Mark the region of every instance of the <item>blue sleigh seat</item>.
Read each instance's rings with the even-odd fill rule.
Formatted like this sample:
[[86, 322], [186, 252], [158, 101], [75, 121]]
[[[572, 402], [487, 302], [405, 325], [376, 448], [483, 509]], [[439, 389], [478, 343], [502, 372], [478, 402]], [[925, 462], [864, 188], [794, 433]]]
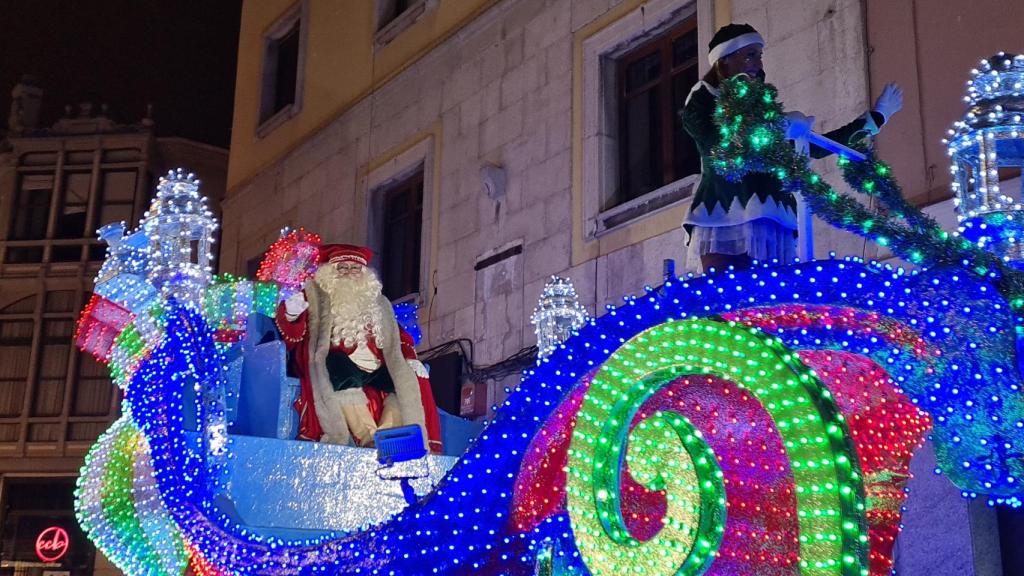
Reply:
[[229, 430], [232, 434], [268, 438], [295, 439], [298, 428], [298, 418], [292, 404], [299, 394], [299, 379], [287, 376], [286, 345], [279, 338], [272, 320], [254, 313], [249, 319], [247, 333], [242, 344], [241, 355], [236, 370], [228, 372], [233, 376], [230, 387], [235, 391], [234, 402], [228, 399], [228, 419], [234, 423]]

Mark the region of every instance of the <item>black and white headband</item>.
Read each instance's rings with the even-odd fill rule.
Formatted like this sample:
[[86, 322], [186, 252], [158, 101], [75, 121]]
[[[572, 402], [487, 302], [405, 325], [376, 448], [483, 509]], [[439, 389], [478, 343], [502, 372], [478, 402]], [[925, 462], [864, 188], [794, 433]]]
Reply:
[[752, 45], [757, 45], [764, 46], [765, 42], [762, 36], [756, 32], [745, 33], [720, 43], [711, 48], [708, 56], [710, 65], [714, 65], [717, 60], [745, 47]]

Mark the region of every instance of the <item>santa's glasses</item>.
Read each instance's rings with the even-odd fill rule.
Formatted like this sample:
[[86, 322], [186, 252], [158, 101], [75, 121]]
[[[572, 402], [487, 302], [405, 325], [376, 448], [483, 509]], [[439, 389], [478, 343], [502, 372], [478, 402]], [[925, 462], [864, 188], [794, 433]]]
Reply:
[[335, 268], [339, 274], [346, 275], [352, 275], [361, 273], [364, 267], [360, 263], [352, 261], [340, 261], [335, 264]]

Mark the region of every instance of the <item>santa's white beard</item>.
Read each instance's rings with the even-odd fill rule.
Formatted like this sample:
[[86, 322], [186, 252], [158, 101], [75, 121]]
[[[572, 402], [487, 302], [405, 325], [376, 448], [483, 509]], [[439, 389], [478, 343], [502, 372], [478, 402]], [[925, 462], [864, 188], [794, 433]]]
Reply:
[[372, 270], [366, 267], [360, 274], [340, 275], [332, 264], [318, 268], [314, 281], [326, 292], [329, 298], [332, 321], [331, 340], [333, 345], [339, 345], [343, 343], [347, 348], [367, 343], [371, 336], [377, 335], [377, 346], [383, 346], [377, 328], [382, 323], [382, 313], [379, 306], [379, 299], [382, 289], [382, 285]]

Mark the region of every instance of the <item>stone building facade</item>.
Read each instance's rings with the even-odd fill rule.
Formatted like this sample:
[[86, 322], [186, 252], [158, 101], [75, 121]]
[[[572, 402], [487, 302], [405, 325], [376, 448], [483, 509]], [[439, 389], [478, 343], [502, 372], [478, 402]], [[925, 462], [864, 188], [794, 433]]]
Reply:
[[[74, 346], [75, 321], [91, 295], [93, 280], [104, 258], [105, 248], [96, 237], [96, 228], [111, 221], [123, 220], [132, 227], [148, 206], [157, 178], [171, 168], [186, 165], [208, 180], [205, 192], [215, 200], [223, 196], [227, 162], [227, 150], [180, 138], [156, 138], [150, 119], [124, 125], [111, 119], [106, 111], [84, 103], [51, 126], [39, 125], [38, 105], [42, 90], [24, 81], [13, 90], [14, 101], [6, 132], [0, 134], [0, 574], [37, 574], [46, 569], [74, 575], [117, 572], [94, 548], [77, 527], [72, 506], [74, 486], [88, 449], [118, 415], [121, 398], [105, 367]], [[32, 549], [39, 532], [51, 527], [62, 528], [68, 535], [66, 554], [53, 564], [42, 563]]]
[[[365, 244], [386, 255], [400, 255], [415, 287], [393, 296], [419, 303], [424, 351], [461, 339], [471, 341], [474, 366], [493, 365], [536, 343], [529, 317], [545, 282], [554, 274], [570, 278], [591, 314], [662, 282], [665, 260], [674, 260], [677, 273], [687, 272], [682, 222], [697, 178], [693, 165], [678, 160], [682, 141], [653, 131], [675, 132], [672, 112], [696, 77], [707, 72], [707, 43], [716, 28], [731, 21], [752, 23], [766, 39], [765, 69], [786, 107], [817, 116], [817, 130], [829, 131], [864, 113], [887, 81], [899, 81], [908, 92], [905, 108], [877, 139], [882, 156], [892, 162], [910, 197], [926, 205], [949, 198], [945, 168], [934, 157], [935, 128], [961, 116], [960, 90], [972, 63], [998, 49], [1024, 51], [1012, 26], [996, 23], [982, 39], [943, 43], [943, 23], [977, 19], [988, 10], [1022, 10], [997, 0], [984, 0], [969, 7], [932, 0], [913, 4], [831, 0], [430, 0], [396, 4], [387, 0], [356, 2], [342, 10], [327, 0], [277, 0], [243, 8], [232, 153], [224, 210], [222, 263], [227, 271], [246, 273], [285, 226], [306, 227], [328, 241]], [[992, 512], [970, 510], [956, 496], [949, 505], [960, 525], [977, 525], [973, 561], [970, 534], [953, 546], [962, 571], [934, 568], [944, 574], [996, 574], [998, 554], [977, 541], [998, 539]], [[800, 257], [826, 257], [830, 252], [867, 258], [884, 257], [873, 245], [807, 217], [801, 223]], [[396, 197], [419, 208], [415, 242], [393, 225]], [[515, 375], [475, 384], [489, 405], [501, 402]], [[906, 567], [951, 560], [907, 545], [903, 558]], [[842, 185], [833, 160], [815, 161], [815, 168], [835, 185]], [[933, 481], [920, 502], [956, 491]]]
[[[260, 135], [241, 122], [260, 86], [245, 86], [246, 66], [260, 68], [263, 52], [241, 53], [231, 174], [225, 208], [223, 262], [229, 270], [243, 273], [285, 226], [306, 227], [333, 241], [364, 243], [381, 252], [389, 231], [382, 221], [383, 198], [394, 184], [415, 173], [422, 174], [422, 231], [418, 256], [419, 284], [414, 296], [420, 305], [426, 348], [461, 337], [473, 340], [476, 364], [492, 364], [535, 342], [529, 316], [545, 281], [554, 273], [571, 278], [591, 313], [662, 280], [663, 261], [672, 258], [679, 273], [687, 269], [681, 224], [697, 175], [692, 171], [632, 198], [621, 198], [619, 89], [614, 78], [616, 62], [681, 26], [692, 26], [691, 64], [700, 75], [706, 71], [706, 44], [718, 21], [750, 21], [769, 41], [765, 69], [790, 107], [815, 114], [822, 130], [834, 128], [868, 110], [868, 87], [860, 2], [758, 2], [666, 1], [641, 2], [521, 0], [484, 3], [478, 15], [408, 58], [404, 68], [306, 133], [272, 144], [273, 133], [299, 121], [311, 104], [305, 101], [296, 116]], [[314, 54], [336, 50], [316, 27], [325, 4], [309, 0], [298, 4], [308, 21], [304, 85], [331, 84], [333, 79], [309, 76]], [[814, 231], [814, 250], [820, 255], [850, 245], [851, 239], [820, 225]], [[280, 149], [274, 160], [246, 169], [246, 155], [276, 146]], [[426, 11], [408, 25], [411, 31], [448, 3], [427, 3]], [[264, 29], [243, 17], [243, 39]], [[834, 176], [834, 164], [824, 161], [820, 170]], [[498, 174], [499, 186], [487, 185]]]

